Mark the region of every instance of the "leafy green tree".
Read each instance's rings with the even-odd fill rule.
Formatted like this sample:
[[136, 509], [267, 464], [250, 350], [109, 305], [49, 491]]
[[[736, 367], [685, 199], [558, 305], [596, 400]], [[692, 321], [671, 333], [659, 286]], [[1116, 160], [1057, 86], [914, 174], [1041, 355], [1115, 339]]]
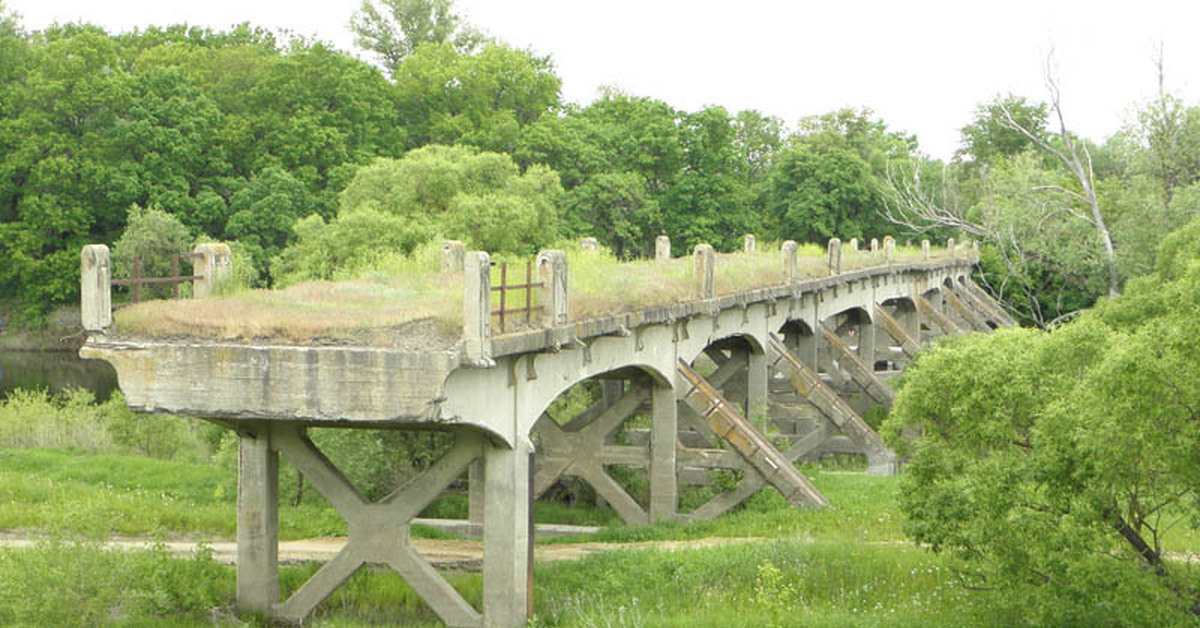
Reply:
[[[132, 276], [134, 257], [141, 257], [141, 277], [164, 277], [172, 275], [172, 256], [180, 255], [180, 273], [186, 275], [191, 259], [185, 256], [192, 250], [193, 235], [177, 217], [157, 207], [144, 208], [135, 204], [129, 208], [126, 228], [113, 247], [112, 253], [113, 275], [117, 278], [128, 278]], [[160, 297], [171, 293], [171, 287], [142, 287], [143, 293], [150, 293]]]
[[254, 266], [261, 273], [271, 273], [270, 262], [294, 237], [293, 226], [298, 217], [312, 214], [315, 207], [304, 186], [287, 171], [273, 166], [264, 170], [234, 193], [230, 201], [232, 213], [225, 230], [226, 235], [242, 243], [250, 254]]
[[471, 52], [483, 41], [483, 36], [454, 13], [451, 0], [363, 0], [359, 11], [351, 18], [350, 29], [355, 34], [357, 46], [377, 55], [389, 72], [394, 74], [403, 62], [414, 53], [421, 44], [450, 42], [461, 52]]
[[1048, 137], [1046, 125], [1048, 112], [1045, 103], [1031, 103], [1023, 97], [1010, 94], [1006, 96], [997, 96], [991, 101], [976, 107], [973, 120], [960, 130], [961, 140], [960, 148], [955, 153], [956, 159], [963, 160], [977, 166], [990, 165], [1001, 159], [1021, 154], [1032, 146], [1031, 140], [1024, 134], [1014, 129], [1005, 121], [1004, 110], [1008, 111], [1016, 122], [1039, 137]]
[[467, 144], [492, 152], [513, 152], [522, 131], [560, 106], [561, 81], [554, 73], [550, 60], [500, 44], [488, 44], [474, 54], [463, 53], [448, 43], [422, 45], [393, 73], [397, 98], [396, 111], [408, 129], [407, 147], [414, 148], [430, 144]]
[[470, 246], [492, 252], [529, 254], [557, 239], [562, 189], [557, 172], [535, 165], [522, 174], [508, 155], [480, 151], [472, 147], [431, 145], [410, 152], [400, 159], [380, 158], [360, 168], [341, 195], [341, 207], [337, 216], [326, 223], [320, 216], [310, 216], [296, 223], [297, 242], [283, 251], [275, 265], [284, 284], [311, 279], [327, 279], [365, 267], [377, 257], [398, 252], [406, 254], [439, 234], [469, 242]]
[[1181, 625], [1195, 622], [1200, 613], [1197, 574], [1165, 559], [1167, 552], [1184, 549], [1173, 543], [1171, 528], [1200, 522], [1200, 416], [1199, 323], [1193, 313], [1200, 302], [1200, 228], [1193, 225], [1163, 247], [1157, 274], [1129, 282], [1125, 293], [1051, 332], [1015, 330], [963, 337], [928, 350], [910, 366], [884, 431], [890, 442], [910, 458], [900, 495], [908, 533], [921, 544], [957, 557], [971, 585], [997, 591], [997, 598], [1022, 599], [1022, 613], [1031, 623], [1049, 625]]
[[833, 237], [880, 235], [889, 231], [889, 225], [876, 210], [883, 203], [874, 184], [869, 166], [858, 154], [847, 147], [837, 146], [822, 150], [802, 144], [782, 150], [770, 175], [767, 191], [767, 212], [779, 238], [807, 242], [824, 242]]

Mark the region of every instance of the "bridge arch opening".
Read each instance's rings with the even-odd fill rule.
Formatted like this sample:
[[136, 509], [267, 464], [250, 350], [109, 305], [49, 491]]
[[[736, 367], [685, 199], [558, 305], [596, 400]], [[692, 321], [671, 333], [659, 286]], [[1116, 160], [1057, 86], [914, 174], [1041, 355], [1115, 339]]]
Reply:
[[[609, 524], [617, 517], [632, 525], [648, 523], [663, 511], [674, 511], [674, 498], [669, 494], [662, 496], [654, 476], [663, 474], [668, 464], [673, 483], [674, 468], [674, 391], [658, 372], [646, 367], [626, 366], [591, 376], [566, 388], [542, 412], [530, 434], [535, 446], [533, 495], [544, 502], [572, 508], [594, 503], [597, 511], [583, 517], [588, 523]], [[671, 448], [671, 456], [656, 456], [656, 450]]]

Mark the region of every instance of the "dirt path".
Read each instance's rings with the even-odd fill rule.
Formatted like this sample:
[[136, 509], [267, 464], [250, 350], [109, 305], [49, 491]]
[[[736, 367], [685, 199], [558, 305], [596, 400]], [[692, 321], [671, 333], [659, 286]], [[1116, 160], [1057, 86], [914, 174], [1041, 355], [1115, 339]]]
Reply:
[[[535, 562], [543, 563], [567, 560], [578, 560], [595, 553], [629, 549], [653, 549], [670, 551], [766, 541], [759, 538], [707, 538], [687, 541], [659, 541], [624, 543], [600, 543], [592, 542], [555, 544], [535, 546]], [[435, 566], [450, 569], [479, 570], [482, 565], [482, 542], [475, 540], [411, 539], [414, 549]], [[278, 555], [281, 563], [313, 561], [325, 562], [333, 558], [346, 543], [345, 537], [326, 537], [280, 542]], [[161, 543], [169, 552], [182, 556], [192, 556], [203, 544], [211, 549], [214, 560], [227, 564], [236, 564], [236, 542], [227, 540], [207, 541], [169, 541]], [[111, 538], [104, 547], [121, 550], [143, 549], [155, 545], [153, 540], [142, 537]], [[12, 534], [0, 534], [0, 547], [22, 548], [36, 546], [36, 541], [24, 535]]]

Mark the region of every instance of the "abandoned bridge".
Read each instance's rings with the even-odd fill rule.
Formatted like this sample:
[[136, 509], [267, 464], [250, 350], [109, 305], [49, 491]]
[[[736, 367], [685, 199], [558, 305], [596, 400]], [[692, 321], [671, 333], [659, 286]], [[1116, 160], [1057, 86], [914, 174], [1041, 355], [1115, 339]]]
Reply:
[[[448, 626], [524, 626], [532, 599], [532, 500], [564, 476], [582, 478], [629, 524], [716, 517], [768, 486], [800, 508], [830, 505], [796, 465], [832, 452], [865, 455], [869, 473], [895, 473], [898, 461], [862, 416], [894, 399], [890, 382], [924, 346], [940, 335], [1013, 325], [1002, 309], [970, 279], [978, 249], [961, 243], [933, 248], [927, 242], [902, 254], [891, 237], [865, 245], [833, 239], [820, 257], [802, 257], [793, 241], [778, 248], [769, 284], [716, 287], [725, 260], [762, 254], [748, 235], [743, 252], [724, 256], [701, 244], [686, 258], [671, 258], [669, 240], [661, 236], [650, 269], [686, 266], [687, 295], [671, 303], [584, 317], [573, 314], [567, 255], [559, 250], [539, 253], [525, 284], [524, 325], [497, 330], [492, 261], [486, 252], [465, 252], [458, 242], [445, 243], [439, 273], [462, 286], [461, 317], [454, 346], [444, 349], [339, 344], [264, 342], [197, 336], [159, 337], [114, 325], [110, 255], [104, 245], [87, 246], [82, 253], [83, 322], [90, 336], [80, 355], [112, 363], [129, 406], [139, 411], [183, 415], [217, 421], [239, 433], [237, 601], [240, 609], [299, 624], [363, 564], [393, 567]], [[369, 502], [305, 435], [308, 427], [445, 430], [454, 434], [454, 446], [425, 472], [378, 502]], [[283, 453], [348, 521], [348, 545], [287, 599], [278, 599], [278, 454]], [[409, 523], [445, 489], [465, 475], [469, 478], [471, 519], [483, 527], [483, 608], [474, 608], [411, 547]], [[228, 248], [202, 244], [195, 253], [193, 297], [213, 299], [230, 263]], [[737, 470], [738, 484], [687, 513], [679, 509], [680, 486], [705, 482], [709, 469]], [[567, 420], [551, 418], [547, 410], [569, 390], [586, 382], [602, 391], [591, 406]], [[636, 500], [607, 470], [617, 466], [645, 470], [649, 499]]]

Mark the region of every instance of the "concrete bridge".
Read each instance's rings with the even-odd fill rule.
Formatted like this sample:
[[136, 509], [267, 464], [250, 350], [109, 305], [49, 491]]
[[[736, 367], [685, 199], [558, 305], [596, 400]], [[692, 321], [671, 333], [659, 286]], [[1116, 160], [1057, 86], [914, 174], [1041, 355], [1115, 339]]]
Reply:
[[[295, 346], [195, 339], [165, 341], [113, 333], [108, 252], [104, 246], [86, 246], [82, 256], [84, 325], [92, 333], [80, 355], [111, 362], [130, 406], [139, 411], [189, 415], [220, 422], [240, 434], [237, 591], [239, 608], [298, 623], [364, 564], [386, 564], [398, 571], [448, 626], [516, 626], [525, 624], [532, 602], [532, 500], [564, 475], [582, 478], [630, 524], [715, 517], [769, 485], [797, 506], [823, 507], [828, 503], [794, 465], [827, 453], [864, 454], [871, 473], [895, 473], [897, 460], [862, 417], [871, 407], [890, 405], [893, 395], [889, 382], [923, 346], [939, 335], [1011, 325], [1012, 321], [970, 278], [978, 250], [960, 244], [933, 251], [926, 241], [917, 260], [900, 260], [890, 237], [858, 254], [857, 241], [847, 245], [848, 253], [869, 256], [870, 267], [842, 272], [842, 242], [831, 239], [819, 278], [800, 279], [796, 243], [784, 243], [780, 255], [785, 282], [720, 294], [713, 291], [716, 255], [704, 244], [692, 254], [693, 300], [579, 321], [570, 317], [567, 256], [551, 250], [537, 256], [544, 321], [533, 329], [493, 334], [489, 255], [446, 244], [443, 269], [464, 276], [462, 340], [449, 351], [416, 351], [360, 346]], [[454, 433], [454, 446], [427, 471], [378, 502], [368, 502], [306, 436], [312, 426], [387, 429], [437, 429]], [[277, 576], [278, 453], [290, 460], [349, 522], [348, 546], [286, 600], [280, 600]], [[469, 477], [471, 518], [483, 527], [483, 608], [470, 606], [409, 544], [409, 524], [439, 493], [466, 473]], [[739, 484], [690, 512], [679, 511], [680, 485], [705, 482], [712, 468], [740, 471]], [[228, 264], [228, 249], [204, 245], [197, 250], [196, 294], [208, 295]], [[603, 391], [593, 405], [566, 421], [552, 419], [547, 410], [571, 388], [587, 382]], [[639, 501], [607, 472], [613, 465], [645, 469], [649, 498]], [[660, 238], [659, 255], [669, 260], [669, 243]]]

